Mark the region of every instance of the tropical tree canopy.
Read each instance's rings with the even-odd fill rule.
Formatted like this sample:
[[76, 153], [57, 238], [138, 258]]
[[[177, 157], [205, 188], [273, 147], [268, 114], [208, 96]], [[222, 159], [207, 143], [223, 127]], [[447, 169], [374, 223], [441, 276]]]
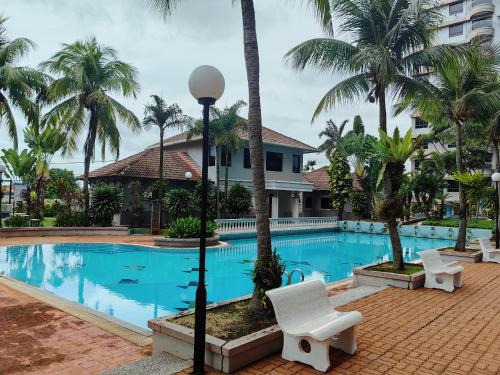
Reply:
[[2, 149], [3, 154], [0, 158], [6, 166], [6, 176], [13, 180], [22, 182], [27, 183], [32, 181], [34, 176], [35, 165], [37, 160], [36, 156], [32, 152], [25, 149], [20, 152], [14, 149]]
[[338, 143], [342, 138], [345, 127], [350, 120], [343, 120], [339, 127], [332, 119], [327, 121], [325, 129], [319, 133], [319, 138], [326, 137], [325, 141], [318, 147], [319, 150], [325, 152], [328, 158], [336, 149]]
[[381, 128], [386, 131], [386, 90], [390, 89], [394, 97], [404, 96], [413, 85], [413, 74], [439, 64], [444, 58], [463, 47], [444, 45], [434, 46], [432, 45], [441, 15], [435, 7], [431, 7], [433, 0], [416, 0], [332, 0], [330, 4], [340, 32], [346, 34], [346, 41], [330, 37], [313, 39], [302, 43], [288, 52], [285, 58], [296, 71], [311, 67], [323, 72], [344, 74], [348, 77], [331, 88], [320, 101], [313, 115], [313, 120], [324, 110], [328, 110], [337, 104], [363, 99], [373, 102], [378, 101], [380, 106]]
[[36, 108], [33, 102], [35, 92], [40, 91], [42, 87], [47, 80], [46, 76], [34, 69], [17, 65], [20, 59], [26, 56], [35, 46], [34, 42], [26, 38], [18, 38], [13, 40], [9, 40], [6, 34], [6, 25], [7, 18], [0, 16], [0, 126], [6, 125], [9, 136], [13, 141], [14, 146], [17, 150], [18, 140], [15, 118], [13, 114], [13, 107], [19, 108], [30, 122], [36, 114]]
[[149, 128], [153, 126], [158, 126], [161, 130], [170, 129], [182, 129], [192, 123], [193, 119], [189, 116], [185, 115], [180, 107], [176, 104], [168, 105], [164, 99], [157, 95], [151, 95], [154, 103], [146, 105], [145, 110], [145, 116], [143, 120], [143, 124], [145, 128]]

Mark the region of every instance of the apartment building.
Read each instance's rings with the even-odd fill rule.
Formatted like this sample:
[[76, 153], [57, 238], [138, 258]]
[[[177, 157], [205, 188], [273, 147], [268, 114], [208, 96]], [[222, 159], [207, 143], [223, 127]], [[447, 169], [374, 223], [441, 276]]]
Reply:
[[[442, 0], [438, 2], [438, 6], [443, 16], [443, 20], [439, 27], [437, 38], [437, 43], [443, 44], [448, 43], [459, 44], [464, 43], [468, 43], [476, 39], [480, 39], [486, 42], [489, 41], [498, 42], [500, 34], [500, 0], [466, 0], [456, 1]], [[411, 118], [413, 133], [415, 137], [419, 135], [430, 133], [430, 125], [417, 116], [419, 114], [412, 114]], [[425, 155], [434, 152], [454, 151], [456, 145], [452, 142], [448, 144], [440, 144], [432, 143], [422, 145]], [[458, 184], [453, 179], [447, 178], [445, 192], [448, 192], [448, 201], [453, 202], [458, 201]], [[489, 177], [498, 163], [494, 158], [493, 153], [488, 153], [486, 159], [485, 168], [484, 173]], [[420, 167], [418, 160], [413, 160], [411, 166], [413, 172]]]

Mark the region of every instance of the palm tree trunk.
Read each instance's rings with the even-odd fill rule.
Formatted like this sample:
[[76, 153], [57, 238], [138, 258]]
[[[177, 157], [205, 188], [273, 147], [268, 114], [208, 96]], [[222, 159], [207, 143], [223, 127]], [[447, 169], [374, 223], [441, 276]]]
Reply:
[[158, 195], [159, 205], [158, 203], [159, 211], [159, 224], [160, 230], [161, 232], [162, 224], [162, 210], [163, 204], [162, 200], [163, 196], [163, 183], [164, 175], [163, 171], [164, 157], [164, 128], [160, 128], [160, 148], [159, 171], [159, 176]]
[[225, 164], [225, 174], [224, 189], [225, 187], [224, 196], [224, 217], [227, 218], [228, 214], [228, 208], [227, 210], [228, 204], [228, 171], [229, 165], [228, 167], [229, 155], [229, 150], [226, 145]]
[[[262, 123], [260, 99], [259, 74], [259, 58], [255, 18], [255, 13], [253, 0], [241, 0], [241, 4], [243, 27], [244, 50], [246, 66], [249, 95], [248, 128], [250, 150], [250, 154], [253, 177], [256, 217], [258, 258], [261, 262], [257, 262], [265, 267], [270, 261], [272, 257], [271, 248], [271, 238], [269, 222], [268, 196], [265, 189], [265, 180], [263, 154], [262, 133]], [[258, 314], [261, 310], [261, 300], [262, 292], [258, 288], [254, 288], [250, 309], [251, 313]]]
[[385, 88], [384, 88], [380, 90], [378, 99], [379, 105], [379, 128], [383, 130], [386, 134], [387, 132], [387, 116], [386, 101], [386, 97]]
[[[459, 183], [459, 221], [460, 219], [457, 241], [455, 247], [455, 251], [465, 251], [466, 238], [467, 224], [467, 204], [465, 190], [463, 184]], [[455, 126], [456, 140], [456, 164], [458, 172], [464, 172], [462, 148], [462, 129], [460, 124], [456, 122]]]
[[392, 219], [387, 222], [388, 226], [391, 243], [393, 255], [393, 264], [396, 269], [400, 270], [404, 269], [404, 264], [403, 253], [398, 230], [396, 219]]
[[221, 214], [220, 213], [220, 153], [219, 146], [215, 146], [216, 152], [216, 201], [216, 212], [217, 218], [220, 218]]
[[90, 164], [93, 156], [97, 131], [97, 127], [98, 121], [97, 113], [95, 108], [90, 108], [90, 120], [89, 133], [88, 133], [84, 149], [85, 150], [84, 167], [84, 185], [83, 189], [84, 197], [84, 208], [86, 213], [88, 213], [90, 208], [89, 180]]

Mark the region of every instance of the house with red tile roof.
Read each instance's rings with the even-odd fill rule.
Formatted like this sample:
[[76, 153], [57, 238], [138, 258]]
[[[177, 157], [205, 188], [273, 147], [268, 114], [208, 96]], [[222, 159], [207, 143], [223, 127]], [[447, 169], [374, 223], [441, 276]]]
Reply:
[[[263, 127], [263, 140], [266, 187], [269, 193], [270, 211], [271, 217], [298, 217], [303, 215], [301, 199], [303, 193], [313, 191], [314, 187], [313, 183], [304, 179], [302, 168], [304, 154], [319, 152], [316, 148], [268, 128]], [[166, 139], [164, 143], [164, 174], [169, 186], [186, 186], [201, 178], [202, 150], [202, 136], [194, 136], [189, 139], [187, 131]], [[144, 151], [95, 170], [90, 173], [91, 181], [101, 180], [112, 183], [119, 182], [125, 186], [128, 181], [139, 180], [145, 185], [151, 184], [158, 179], [159, 157], [159, 143], [147, 147]], [[238, 151], [228, 154], [228, 176], [229, 186], [239, 183], [253, 191], [252, 172], [250, 161], [250, 153], [247, 134], [243, 131], [239, 134], [243, 145]], [[216, 179], [215, 146], [211, 146], [210, 150], [209, 169], [209, 177], [214, 183]], [[224, 190], [225, 150], [221, 148], [220, 181], [220, 189]], [[189, 182], [185, 176], [187, 172], [191, 172], [192, 177]], [[127, 201], [127, 193], [124, 200]]]
[[[325, 166], [305, 174], [304, 179], [313, 184], [313, 192], [308, 192], [303, 194], [303, 212], [304, 216], [314, 217], [333, 216], [337, 216], [337, 211], [331, 208], [332, 202], [329, 193], [330, 188], [329, 183], [329, 176], [327, 170], [327, 166]], [[352, 208], [349, 201], [347, 201], [343, 213], [344, 219], [353, 219], [355, 218], [352, 212]], [[353, 172], [353, 183], [352, 190], [360, 192], [364, 190], [362, 186]]]

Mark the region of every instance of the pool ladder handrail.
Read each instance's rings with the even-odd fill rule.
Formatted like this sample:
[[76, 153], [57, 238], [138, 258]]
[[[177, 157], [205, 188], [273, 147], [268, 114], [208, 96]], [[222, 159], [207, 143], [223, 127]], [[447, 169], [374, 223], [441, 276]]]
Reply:
[[303, 271], [297, 268], [295, 269], [294, 269], [289, 273], [285, 271], [284, 273], [287, 277], [287, 281], [286, 285], [291, 285], [292, 279], [294, 273], [297, 272], [300, 274], [301, 278], [300, 282], [303, 282], [305, 278]]

